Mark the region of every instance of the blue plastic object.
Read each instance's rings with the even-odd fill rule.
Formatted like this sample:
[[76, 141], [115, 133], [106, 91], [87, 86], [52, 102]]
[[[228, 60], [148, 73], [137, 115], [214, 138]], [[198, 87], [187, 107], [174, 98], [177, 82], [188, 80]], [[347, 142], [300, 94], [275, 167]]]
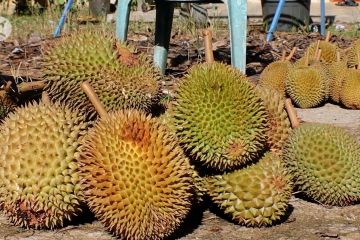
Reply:
[[321, 0], [320, 4], [322, 5], [320, 6], [321, 10], [320, 23], [320, 33], [323, 37], [325, 34], [325, 0]]
[[[162, 73], [165, 73], [166, 66], [166, 62], [168, 54], [171, 31], [174, 9], [174, 4], [177, 2], [215, 3], [222, 2], [227, 3], [228, 10], [230, 31], [231, 51], [231, 61], [233, 66], [245, 73], [246, 61], [246, 46], [247, 24], [247, 0], [222, 0], [224, 1], [216, 0], [156, 0], [156, 20], [155, 39], [154, 60], [154, 64], [159, 68]], [[126, 41], [129, 21], [130, 6], [131, 0], [119, 0], [118, 2], [116, 24], [116, 32], [117, 38], [121, 41]]]
[[53, 33], [53, 37], [57, 37], [61, 35], [61, 31], [65, 23], [66, 17], [72, 6], [73, 2], [73, 0], [68, 0], [63, 11], [62, 15], [54, 32]]
[[284, 0], [280, 0], [278, 5], [273, 19], [271, 23], [270, 28], [267, 35], [266, 40], [267, 41], [271, 41], [273, 36], [273, 32], [275, 31], [280, 17], [286, 1]]

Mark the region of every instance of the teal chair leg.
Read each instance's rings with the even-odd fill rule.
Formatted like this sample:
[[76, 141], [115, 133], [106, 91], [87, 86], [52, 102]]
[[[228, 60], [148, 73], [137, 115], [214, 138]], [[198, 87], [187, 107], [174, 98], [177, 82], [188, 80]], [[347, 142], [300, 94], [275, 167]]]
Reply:
[[116, 23], [116, 37], [121, 41], [125, 41], [127, 40], [127, 36], [128, 30], [129, 20], [130, 8], [131, 0], [118, 0], [117, 10]]
[[174, 3], [160, 1], [156, 1], [156, 17], [155, 38], [154, 61], [155, 66], [159, 68], [161, 73], [164, 74], [165, 72], [168, 53], [172, 25], [174, 9]]
[[246, 64], [246, 48], [247, 26], [247, 0], [228, 0], [227, 3], [229, 20], [230, 32], [231, 57], [231, 61], [233, 66], [241, 71], [245, 74]]

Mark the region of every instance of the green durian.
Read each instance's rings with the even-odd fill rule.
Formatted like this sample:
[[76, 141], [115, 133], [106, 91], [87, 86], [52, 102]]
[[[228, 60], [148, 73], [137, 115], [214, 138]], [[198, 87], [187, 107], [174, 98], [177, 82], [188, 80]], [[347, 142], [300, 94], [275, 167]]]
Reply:
[[292, 129], [290, 123], [287, 113], [285, 109], [285, 100], [283, 96], [277, 91], [270, 88], [262, 87], [258, 86], [257, 90], [260, 94], [263, 100], [265, 108], [267, 113], [268, 119], [268, 123], [269, 127], [266, 134], [267, 136], [267, 142], [271, 150], [278, 152], [282, 150], [282, 146], [288, 137]]
[[343, 206], [353, 204], [360, 200], [360, 148], [355, 138], [340, 128], [324, 124], [315, 124], [305, 123], [293, 131], [284, 147], [284, 159], [286, 166], [292, 177], [294, 183], [297, 189], [313, 200], [322, 204]]
[[286, 92], [298, 107], [304, 108], [308, 108], [315, 107], [327, 100], [329, 93], [329, 86], [330, 78], [328, 70], [321, 64], [314, 64], [310, 66], [301, 66], [292, 68], [288, 75], [285, 85], [286, 85]]
[[100, 100], [107, 111], [111, 111], [124, 108], [134, 108], [138, 109], [149, 110], [152, 104], [157, 101], [159, 90], [159, 74], [147, 58], [143, 55], [136, 56], [130, 52], [129, 47], [118, 43], [112, 36], [99, 31], [84, 31], [70, 35], [60, 40], [55, 46], [47, 51], [44, 57], [42, 69], [47, 83], [45, 90], [48, 92], [51, 99], [65, 103], [80, 110], [90, 118], [92, 118], [96, 115], [96, 111], [81, 89], [80, 84], [84, 81], [88, 81], [94, 89]]
[[283, 60], [285, 61], [276, 61], [271, 63], [264, 69], [260, 75], [259, 85], [260, 85], [266, 88], [272, 88], [276, 90], [285, 97], [285, 80], [290, 69], [291, 69], [292, 65], [290, 61]]
[[255, 227], [269, 226], [280, 220], [285, 214], [288, 207], [288, 203], [292, 194], [292, 189], [290, 181], [290, 177], [282, 165], [280, 157], [273, 153], [267, 153], [259, 162], [246, 168], [229, 173], [206, 178], [206, 187], [213, 202], [217, 205], [238, 224]]
[[109, 231], [122, 239], [129, 239], [158, 240], [169, 236], [179, 227], [191, 208], [194, 197], [194, 172], [188, 160], [167, 127], [159, 123], [158, 119], [152, 118], [143, 113], [133, 110], [112, 112], [108, 117], [100, 119], [86, 138], [83, 151], [81, 155], [81, 175], [83, 180], [83, 188], [86, 200], [90, 209]]
[[198, 65], [192, 68], [187, 76], [181, 81], [172, 111], [171, 123], [174, 127], [177, 137], [188, 154], [194, 157], [194, 161], [212, 169], [219, 170], [229, 170], [254, 160], [265, 146], [267, 126], [266, 121], [266, 113], [260, 96], [255, 90], [253, 85], [249, 83], [243, 74], [239, 71], [221, 63], [216, 63], [212, 64], [204, 64]]
[[17, 109], [6, 118], [0, 128], [0, 208], [13, 224], [28, 228], [41, 229], [50, 229], [62, 227], [66, 221], [71, 220], [81, 212], [83, 205], [83, 195], [80, 189], [78, 162], [82, 139], [86, 132], [87, 125], [84, 121], [84, 117], [58, 104], [33, 103]]
[[340, 93], [340, 102], [348, 108], [355, 109], [360, 109], [360, 70], [354, 69], [348, 69], [348, 73], [342, 84], [341, 90]]

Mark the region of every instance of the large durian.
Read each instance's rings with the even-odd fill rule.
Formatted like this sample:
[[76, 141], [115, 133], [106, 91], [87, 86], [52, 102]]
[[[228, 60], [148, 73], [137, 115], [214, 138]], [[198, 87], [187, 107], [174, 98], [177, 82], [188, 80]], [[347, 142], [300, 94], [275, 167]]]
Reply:
[[236, 222], [243, 225], [255, 227], [268, 226], [273, 224], [279, 220], [284, 216], [288, 207], [288, 202], [292, 194], [292, 190], [289, 176], [282, 165], [280, 157], [272, 153], [267, 153], [259, 162], [248, 167], [226, 174], [206, 178], [206, 183], [205, 185], [212, 200], [215, 203], [228, 215]]
[[342, 88], [343, 82], [347, 79], [349, 68], [348, 70], [346, 62], [342, 61], [337, 61], [339, 62], [334, 62], [328, 66], [330, 75], [332, 76], [330, 79], [330, 96], [333, 101], [337, 103], [341, 102], [340, 101], [340, 95]]
[[109, 231], [123, 239], [132, 239], [153, 240], [162, 239], [173, 233], [180, 225], [190, 210], [194, 187], [193, 178], [194, 173], [187, 158], [166, 127], [142, 113], [134, 110], [126, 110], [112, 113], [107, 117], [101, 119], [90, 132], [86, 139], [81, 161], [81, 175], [83, 179], [83, 187], [86, 200], [90, 208]]
[[329, 88], [330, 76], [328, 71], [324, 65], [320, 63], [315, 63], [307, 67], [306, 65], [292, 68], [288, 75], [285, 85], [286, 85], [286, 92], [298, 107], [304, 108], [308, 108], [315, 107], [327, 100], [329, 93]]
[[313, 124], [307, 123], [302, 125], [292, 132], [284, 148], [284, 158], [286, 166], [298, 190], [305, 194], [309, 198], [326, 205], [336, 205], [343, 206], [352, 204], [360, 200], [360, 148], [355, 138], [342, 129], [333, 126], [322, 124]]
[[80, 190], [78, 167], [78, 159], [80, 155], [81, 141], [86, 132], [87, 127], [82, 116], [58, 104], [33, 103], [23, 107], [19, 108], [8, 116], [0, 127], [0, 207], [9, 218], [12, 223], [28, 228], [42, 229], [47, 227], [51, 229], [63, 226], [66, 221], [70, 220], [81, 212], [83, 196]]
[[257, 90], [260, 94], [263, 100], [265, 108], [267, 113], [268, 119], [268, 123], [269, 127], [267, 131], [267, 141], [270, 148], [273, 151], [279, 152], [282, 148], [282, 146], [287, 138], [291, 131], [291, 127], [288, 115], [285, 109], [285, 101], [284, 97], [282, 97], [278, 91], [268, 88], [258, 86]]
[[340, 102], [348, 108], [355, 109], [360, 109], [360, 70], [354, 69], [348, 69], [348, 73], [342, 84], [341, 90], [340, 93]]
[[267, 124], [266, 123], [266, 113], [261, 98], [254, 88], [254, 86], [249, 83], [241, 72], [221, 63], [214, 63], [212, 64], [204, 64], [198, 65], [192, 68], [189, 73], [182, 81], [179, 87], [175, 103], [172, 109], [172, 115], [171, 120], [179, 140], [189, 155], [193, 156], [195, 161], [216, 170], [222, 170], [231, 169], [249, 162], [255, 159], [264, 147], [266, 139]]
[[134, 108], [148, 110], [157, 99], [159, 91], [158, 73], [148, 59], [143, 55], [136, 56], [131, 53], [128, 46], [120, 44], [111, 36], [99, 31], [82, 31], [63, 38], [52, 48], [47, 51], [44, 57], [42, 70], [47, 83], [45, 89], [49, 94], [51, 99], [65, 103], [72, 107], [76, 107], [90, 118], [96, 115], [95, 110], [85, 95], [80, 88], [80, 83], [84, 81], [89, 81], [107, 111], [123, 108]]
[[285, 80], [290, 69], [291, 69], [292, 65], [290, 61], [285, 60], [283, 61], [276, 61], [271, 63], [264, 69], [260, 75], [259, 84], [260, 85], [266, 88], [272, 88], [276, 90], [281, 94], [285, 96]]

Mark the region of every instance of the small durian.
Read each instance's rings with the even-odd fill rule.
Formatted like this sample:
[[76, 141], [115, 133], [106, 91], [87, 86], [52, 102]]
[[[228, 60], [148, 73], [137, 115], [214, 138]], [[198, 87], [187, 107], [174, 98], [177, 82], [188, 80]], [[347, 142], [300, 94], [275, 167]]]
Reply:
[[360, 200], [360, 148], [355, 138], [340, 128], [324, 124], [315, 124], [305, 123], [293, 131], [284, 147], [284, 161], [287, 168], [297, 189], [303, 193], [309, 198], [321, 204], [343, 206], [353, 204]]
[[13, 112], [9, 114], [0, 127], [0, 208], [13, 224], [28, 228], [41, 229], [51, 229], [61, 227], [68, 221], [81, 213], [84, 201], [80, 186], [78, 163], [82, 139], [87, 130], [87, 125], [84, 121], [84, 117], [62, 105], [41, 102], [29, 104], [24, 107], [18, 108]]
[[309, 64], [309, 50], [305, 59], [304, 65], [301, 64], [297, 66], [292, 68], [289, 73], [285, 83], [287, 93], [297, 106], [303, 108], [308, 108], [315, 107], [319, 105], [328, 99], [329, 93], [329, 85], [331, 81], [330, 79], [331, 77], [328, 70], [326, 66], [319, 61], [319, 57], [321, 56], [321, 49], [320, 53], [315, 61]]
[[313, 42], [315, 43], [310, 44], [308, 48], [310, 56], [310, 58], [316, 58], [316, 55], [317, 49], [321, 49], [321, 53], [322, 52], [320, 60], [324, 62], [325, 63], [332, 63], [337, 61], [337, 54], [338, 48], [336, 45], [325, 40], [326, 41]]
[[289, 70], [292, 66], [292, 64], [289, 60], [292, 58], [298, 48], [294, 47], [289, 56], [285, 56], [286, 54], [284, 50], [281, 60], [270, 63], [262, 72], [260, 75], [259, 84], [259, 85], [264, 87], [267, 88], [272, 88], [276, 90], [285, 97], [285, 80], [289, 71]]
[[90, 209], [109, 231], [122, 239], [135, 240], [158, 240], [169, 236], [179, 227], [191, 208], [194, 194], [193, 170], [188, 160], [167, 127], [159, 123], [158, 119], [152, 118], [144, 113], [134, 110], [120, 110], [101, 118], [87, 136], [81, 156], [81, 174], [83, 181], [83, 188], [86, 200]]
[[271, 150], [277, 152], [281, 151], [282, 146], [290, 133], [292, 129], [290, 123], [287, 113], [285, 109], [285, 98], [281, 96], [279, 92], [274, 90], [263, 87], [258, 86], [257, 90], [260, 94], [263, 100], [265, 108], [268, 118], [268, 123], [269, 127], [267, 131], [267, 143]]
[[107, 111], [128, 108], [132, 108], [148, 110], [157, 99], [159, 92], [159, 76], [158, 72], [144, 55], [136, 56], [130, 52], [131, 47], [126, 45], [122, 45], [115, 40], [112, 36], [99, 31], [82, 31], [63, 38], [52, 48], [45, 53], [42, 68], [46, 82], [45, 88], [52, 100], [61, 102], [78, 109], [89, 118], [93, 118], [97, 113], [79, 87], [82, 81], [89, 81], [95, 90], [100, 100], [104, 105]]
[[346, 56], [348, 67], [351, 68], [358, 66], [359, 64], [360, 58], [359, 60], [360, 46], [360, 39], [359, 39], [352, 43], [352, 44], [350, 48], [346, 50]]
[[193, 157], [195, 162], [215, 170], [229, 170], [254, 160], [265, 147], [267, 126], [266, 119], [266, 113], [261, 98], [252, 85], [241, 72], [224, 64], [218, 63], [211, 64], [201, 64], [193, 67], [181, 82], [177, 93], [176, 100], [172, 108], [171, 124], [173, 125], [178, 139], [182, 144], [187, 153]]
[[348, 72], [342, 84], [341, 90], [340, 93], [340, 102], [345, 106], [348, 108], [355, 109], [360, 109], [360, 70], [356, 69], [348, 69]]
[[205, 184], [212, 201], [216, 204], [237, 223], [242, 225], [254, 227], [270, 226], [279, 221], [285, 214], [288, 208], [288, 203], [292, 194], [292, 189], [290, 181], [290, 177], [282, 165], [281, 158], [273, 153], [266, 153], [264, 157], [257, 163], [245, 168], [229, 173], [206, 178]]

